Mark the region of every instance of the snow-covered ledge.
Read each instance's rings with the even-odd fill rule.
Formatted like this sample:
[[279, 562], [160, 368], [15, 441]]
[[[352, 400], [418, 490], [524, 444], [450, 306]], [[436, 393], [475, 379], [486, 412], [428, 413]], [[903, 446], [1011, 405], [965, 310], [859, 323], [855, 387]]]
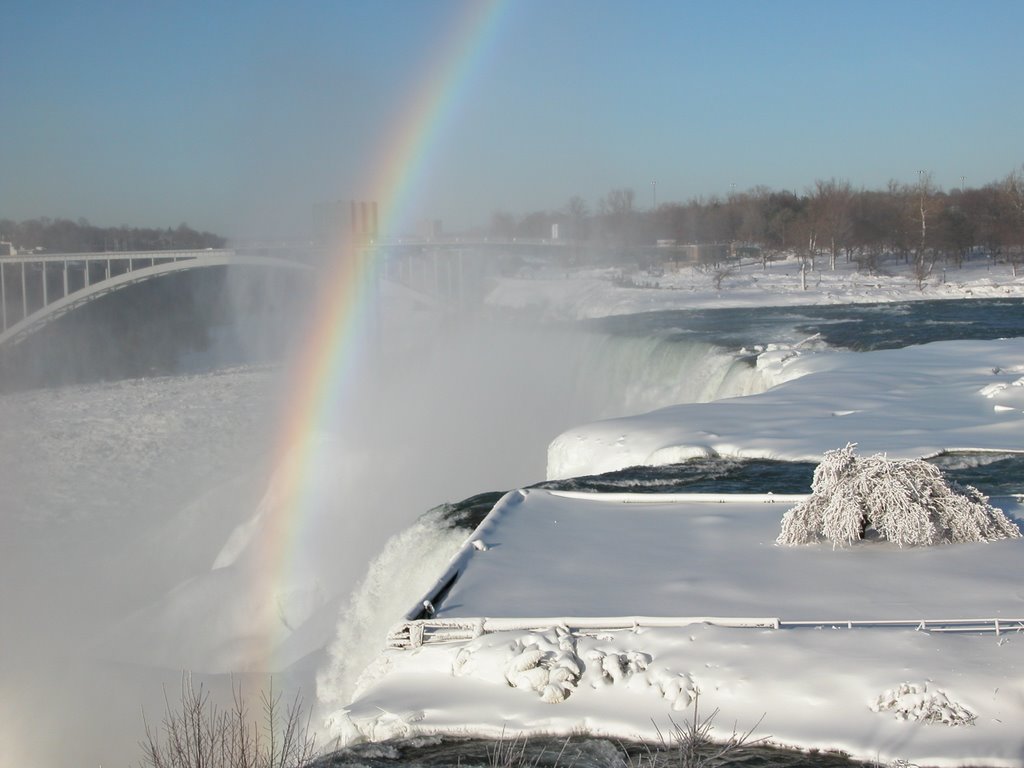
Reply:
[[[734, 721], [779, 744], [844, 750], [863, 760], [904, 760], [931, 765], [1023, 765], [1024, 648], [1019, 631], [1024, 602], [1014, 579], [1024, 546], [1023, 539], [903, 549], [889, 542], [872, 542], [836, 550], [828, 543], [785, 548], [774, 544], [787, 503], [690, 496], [575, 494], [533, 489], [506, 494], [453, 561], [460, 574], [440, 592], [428, 591], [434, 617], [406, 622], [404, 629], [423, 629], [422, 643], [395, 642], [366, 669], [349, 704], [328, 714], [331, 733], [346, 742], [438, 734], [495, 736], [578, 732], [599, 737], [652, 739], [699, 700], [706, 712], [721, 707], [725, 737]], [[687, 617], [776, 617], [763, 626]], [[1018, 499], [994, 499], [1019, 526], [1023, 511]]]
[[992, 341], [947, 341], [900, 349], [864, 353], [836, 352], [784, 357], [771, 354], [758, 363], [779, 384], [763, 394], [708, 403], [677, 405], [644, 414], [577, 426], [559, 435], [548, 447], [548, 479], [596, 474], [638, 465], [663, 465], [701, 456], [717, 455], [817, 462], [826, 451], [848, 442], [856, 442], [863, 453], [884, 452], [895, 458], [923, 458], [949, 450], [1024, 452], [1024, 338]]

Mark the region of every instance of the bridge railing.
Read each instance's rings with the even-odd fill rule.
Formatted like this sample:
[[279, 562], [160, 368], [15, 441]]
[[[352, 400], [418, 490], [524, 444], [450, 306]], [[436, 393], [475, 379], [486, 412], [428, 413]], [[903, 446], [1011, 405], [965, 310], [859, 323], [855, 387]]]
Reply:
[[179, 249], [162, 251], [129, 251], [80, 253], [7, 255], [0, 257], [0, 339], [7, 340], [9, 330], [25, 325], [30, 318], [58, 302], [64, 302], [74, 295], [88, 290], [94, 285], [137, 270], [185, 261], [196, 262], [220, 261], [233, 256], [234, 252], [227, 249]]
[[120, 251], [24, 254], [14, 255], [0, 255], [0, 263], [8, 264], [17, 263], [87, 262], [120, 261], [171, 261], [216, 256], [229, 256], [235, 254], [233, 249], [177, 249], [173, 250], [147, 251]]
[[106, 294], [146, 281], [195, 269], [222, 267], [252, 267], [308, 271], [312, 266], [295, 260], [241, 253], [231, 249], [179, 249], [159, 251], [127, 251], [92, 253], [35, 254], [0, 257], [0, 347], [15, 345], [36, 331], [77, 308]]

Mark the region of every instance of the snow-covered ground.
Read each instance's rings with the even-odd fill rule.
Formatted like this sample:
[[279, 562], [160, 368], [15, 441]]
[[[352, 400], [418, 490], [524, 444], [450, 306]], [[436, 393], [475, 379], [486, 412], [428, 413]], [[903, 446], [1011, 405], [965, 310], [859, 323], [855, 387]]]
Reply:
[[[523, 277], [503, 279], [486, 299], [491, 306], [520, 309], [552, 318], [581, 319], [661, 310], [886, 302], [951, 298], [1024, 297], [1024, 271], [1014, 278], [1010, 266], [981, 259], [966, 262], [962, 268], [936, 266], [931, 275], [919, 285], [909, 266], [899, 261], [883, 264], [886, 274], [870, 275], [857, 271], [856, 264], [838, 260], [835, 271], [828, 268], [827, 258], [819, 257], [815, 268], [802, 278], [800, 260], [793, 258], [772, 262], [765, 268], [760, 262], [724, 267], [720, 270], [689, 267], [657, 276], [611, 268], [568, 272], [543, 268], [525, 271]], [[623, 279], [643, 287], [620, 287]], [[719, 270], [726, 273], [719, 281]]]
[[[359, 671], [374, 662], [351, 712], [364, 737], [438, 729], [495, 734], [508, 727], [593, 730], [643, 736], [685, 699], [688, 643], [701, 643], [723, 699], [707, 701], [744, 726], [765, 712], [765, 730], [785, 742], [907, 757], [941, 725], [879, 724], [877, 743], [868, 724], [882, 722], [876, 713], [846, 729], [839, 709], [905, 682], [921, 688], [929, 679], [980, 718], [987, 712], [983, 689], [1021, 723], [1020, 666], [1002, 665], [1020, 639], [941, 637], [941, 653], [930, 635], [896, 630], [883, 635], [823, 632], [794, 646], [784, 633], [733, 636], [720, 627], [694, 627], [684, 636], [652, 629], [639, 645], [625, 635], [608, 640], [576, 639], [578, 657], [604, 654], [584, 675], [630, 673], [640, 682], [598, 687], [553, 709], [533, 692], [493, 684], [494, 665], [522, 636], [489, 635], [466, 653], [477, 660], [455, 679], [446, 648], [390, 653], [373, 662], [387, 628], [429, 587], [464, 537], [418, 514], [433, 504], [541, 478], [545, 443], [576, 422], [606, 414], [608, 402], [576, 411], [579, 380], [559, 369], [559, 344], [541, 357], [536, 338], [524, 344], [461, 338], [453, 351], [436, 342], [433, 325], [403, 352], [408, 366], [358, 407], [359, 429], [325, 425], [322, 506], [305, 523], [298, 565], [274, 592], [254, 596], [252, 574], [260, 572], [260, 553], [273, 550], [275, 530], [260, 524], [260, 512], [275, 503], [276, 413], [290, 386], [280, 370], [244, 370], [0, 395], [0, 742], [0, 766], [131, 764], [141, 729], [140, 703], [160, 713], [163, 683], [173, 687], [182, 668], [193, 668], [220, 692], [236, 664], [256, 673], [274, 669], [282, 685], [302, 685], [308, 702], [317, 677], [318, 718], [331, 718], [326, 734], [357, 735], [344, 716]], [[752, 450], [781, 457], [812, 456], [856, 438], [867, 448], [911, 454], [948, 447], [1020, 450], [1024, 349], [1012, 341], [950, 343], [902, 353], [800, 354], [798, 349], [767, 349], [760, 358], [764, 376], [780, 386], [767, 394], [565, 432], [589, 436], [575, 466], [581, 471], [675, 453]], [[622, 289], [601, 273], [502, 280], [487, 300], [493, 307], [531, 308], [530, 315], [577, 318], [665, 309], [974, 296], [1024, 296], [1024, 279], [1013, 280], [1007, 268], [972, 265], [921, 291], [908, 277], [868, 278], [848, 271], [812, 273], [804, 292], [795, 263], [744, 267], [714, 288], [713, 277], [696, 271], [657, 278], [663, 288]], [[1024, 765], [1022, 746], [991, 725], [983, 732], [995, 740], [985, 759]], [[955, 740], [956, 733], [981, 733], [976, 723], [934, 738], [948, 760], [965, 759], [978, 739]], [[591, 554], [571, 543], [551, 559], [568, 581], [575, 561]], [[872, 653], [892, 660], [894, 672], [857, 682]], [[795, 707], [792, 696], [805, 705], [807, 730], [772, 718]], [[892, 694], [904, 703], [941, 701], [937, 694], [907, 691]], [[955, 687], [938, 674], [950, 658], [960, 665]], [[568, 642], [553, 630], [525, 640], [542, 644]], [[415, 682], [420, 672], [438, 682], [437, 697]], [[620, 688], [640, 702], [618, 715]], [[648, 697], [651, 686], [678, 692], [673, 700]], [[667, 681], [653, 671], [647, 655], [676, 675]], [[373, 705], [395, 716], [359, 719]], [[557, 595], [560, 576], [547, 585]]]
[[761, 353], [757, 365], [776, 386], [761, 394], [706, 403], [677, 405], [647, 413], [578, 426], [559, 435], [548, 448], [548, 477], [562, 478], [601, 473], [631, 466], [669, 464], [700, 456], [726, 456], [815, 461], [826, 451], [855, 441], [863, 452], [884, 452], [895, 458], [931, 457], [943, 451], [966, 450], [1024, 452], [1024, 338], [989, 341], [951, 341], [869, 353], [839, 352], [805, 355], [794, 349]]
[[[555, 438], [548, 451], [548, 478], [561, 478], [605, 472], [630, 466], [673, 463], [697, 456], [716, 455], [813, 461], [840, 442], [858, 442], [862, 450], [906, 457], [927, 457], [947, 449], [1024, 451], [1024, 348], [1020, 340], [985, 343], [955, 342], [868, 354], [841, 352], [808, 355], [798, 347], [769, 348], [757, 357], [757, 369], [770, 392], [712, 404], [695, 403], [576, 427]], [[921, 286], [902, 263], [889, 264], [893, 275], [871, 276], [858, 272], [854, 264], [839, 262], [834, 272], [820, 259], [818, 269], [802, 277], [800, 261], [792, 259], [763, 266], [756, 262], [733, 268], [716, 289], [714, 271], [690, 268], [657, 277], [629, 275], [634, 282], [648, 282], [658, 288], [621, 288], [610, 279], [619, 272], [503, 280], [488, 299], [494, 306], [530, 307], [549, 316], [582, 318], [660, 310], [908, 301], [920, 299], [1024, 297], [1024, 275], [1013, 277], [1009, 267], [979, 260], [948, 271], [941, 269]]]
[[[696, 496], [601, 496], [532, 490], [510, 493], [498, 504], [457, 557], [458, 582], [435, 604], [437, 625], [466, 623], [465, 639], [387, 651], [366, 671], [355, 703], [335, 715], [339, 732], [378, 739], [429, 733], [584, 734], [620, 739], [656, 738], [686, 718], [698, 694], [705, 713], [720, 707], [717, 737], [729, 738], [734, 723], [775, 744], [847, 751], [865, 760], [908, 760], [921, 764], [1019, 764], [1024, 735], [1024, 634], [942, 633], [917, 629], [921, 620], [1024, 618], [1024, 597], [1013, 578], [1024, 553], [1024, 539], [905, 550], [884, 542], [833, 550], [830, 545], [776, 547], [782, 514], [794, 501], [726, 501]], [[474, 617], [494, 617], [494, 631], [479, 632]], [[1007, 511], [1021, 521], [1022, 503], [1009, 499]], [[861, 621], [883, 622], [870, 628], [845, 624]]]
[[[835, 551], [828, 545], [781, 549], [774, 542], [785, 506], [781, 504], [625, 504], [535, 491], [506, 497], [452, 563], [462, 576], [435, 607], [438, 619], [466, 619], [470, 638], [384, 651], [362, 676], [351, 704], [335, 708], [329, 728], [349, 741], [440, 733], [489, 735], [569, 733], [656, 739], [701, 696], [704, 709], [721, 708], [720, 738], [758, 723], [755, 735], [802, 748], [842, 749], [862, 759], [941, 765], [1024, 765], [1024, 634], [930, 633], [914, 627], [832, 628], [828, 621], [1024, 618], [1024, 601], [1012, 578], [1022, 557], [1021, 540], [909, 550], [876, 543]], [[773, 387], [760, 395], [664, 408], [650, 413], [574, 427], [553, 440], [548, 453], [548, 476], [566, 477], [714, 454], [808, 460], [850, 441], [895, 456], [928, 456], [946, 449], [1024, 452], [1024, 340], [979, 342], [944, 342], [888, 352], [806, 354], [795, 348], [765, 350], [757, 365]], [[620, 288], [606, 274], [537, 276], [502, 281], [488, 302], [557, 318], [584, 318], [662, 309], [910, 300], [915, 298], [1024, 296], [1024, 281], [977, 264], [920, 288], [911, 277], [869, 278], [847, 270], [811, 274], [803, 290], [797, 263], [740, 268], [715, 289], [712, 276], [695, 270], [656, 279], [659, 288]], [[666, 616], [805, 619], [826, 622], [821, 628], [757, 629], [697, 623], [679, 628], [661, 626]], [[479, 634], [487, 617], [521, 617], [519, 624]], [[615, 630], [617, 618], [643, 615], [655, 625]], [[1018, 525], [1024, 512], [1020, 498], [999, 501]]]

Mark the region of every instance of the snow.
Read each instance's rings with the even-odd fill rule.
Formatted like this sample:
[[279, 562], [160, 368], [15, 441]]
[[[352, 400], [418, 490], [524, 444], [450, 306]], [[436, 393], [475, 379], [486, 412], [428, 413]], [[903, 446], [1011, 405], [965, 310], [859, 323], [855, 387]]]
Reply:
[[600, 473], [630, 466], [667, 464], [708, 455], [812, 461], [850, 441], [857, 443], [862, 453], [883, 452], [894, 458], [928, 457], [949, 450], [968, 449], [1009, 452], [1024, 451], [1024, 387], [1012, 386], [1021, 377], [1017, 369], [1024, 357], [1024, 338], [989, 341], [952, 341], [867, 353], [840, 352], [806, 355], [796, 351], [763, 353], [757, 360], [762, 374], [778, 384], [764, 393], [741, 398], [673, 406], [648, 413], [577, 426], [556, 437], [548, 449], [548, 478], [561, 478]]
[[819, 259], [816, 270], [808, 273], [805, 291], [801, 286], [799, 259], [789, 258], [764, 266], [759, 262], [731, 266], [719, 289], [715, 287], [715, 270], [689, 267], [654, 277], [639, 273], [624, 275], [638, 284], [651, 287], [622, 288], [614, 283], [624, 273], [618, 268], [595, 269], [578, 271], [536, 270], [517, 278], [503, 278], [486, 299], [491, 306], [523, 310], [549, 318], [580, 319], [663, 310], [682, 309], [872, 303], [930, 299], [1024, 297], [1024, 273], [1014, 278], [1009, 265], [991, 265], [985, 260], [967, 261], [961, 269], [939, 269], [919, 287], [908, 266], [900, 262], [883, 265], [888, 274], [868, 275], [858, 271], [855, 264], [838, 261], [834, 271], [825, 268], [825, 260]]
[[[376, 739], [430, 733], [530, 734], [572, 733], [619, 738], [657, 738], [655, 727], [665, 731], [699, 692], [702, 710], [722, 709], [713, 736], [728, 738], [734, 721], [743, 730], [763, 719], [753, 736], [806, 748], [839, 749], [885, 764], [901, 759], [928, 765], [1019, 765], [1023, 660], [1020, 637], [937, 635], [906, 629], [833, 629], [747, 630], [701, 624], [680, 630], [654, 628], [592, 634], [563, 634], [557, 628], [490, 633], [464, 644], [425, 645], [414, 651], [390, 651], [368, 671], [358, 697], [336, 728]], [[939, 694], [975, 715], [974, 725], [954, 727], [904, 719], [878, 704], [891, 691], [905, 684]], [[542, 668], [549, 672], [576, 664], [582, 671], [561, 703], [544, 701], [541, 675], [523, 685], [513, 669], [530, 645], [543, 651]]]
[[[429, 593], [437, 624], [469, 627], [469, 637], [385, 650], [363, 675], [351, 703], [332, 712], [328, 731], [350, 742], [439, 733], [479, 735], [573, 733], [652, 740], [698, 697], [724, 713], [719, 737], [728, 738], [732, 722], [780, 745], [845, 751], [867, 761], [1024, 766], [1024, 642], [1018, 634], [922, 631], [914, 621], [1024, 617], [1021, 593], [1012, 579], [1022, 556], [1021, 540], [905, 549], [886, 543], [861, 544], [836, 552], [827, 544], [791, 548], [775, 545], [787, 499], [773, 503], [640, 497], [624, 500], [532, 490], [507, 494], [454, 558], [438, 585], [458, 576], [446, 594]], [[943, 342], [890, 352], [811, 354], [795, 347], [771, 348], [758, 356], [758, 370], [773, 387], [755, 396], [680, 405], [575, 427], [555, 438], [548, 450], [548, 477], [559, 478], [709, 455], [813, 460], [851, 440], [863, 450], [913, 459], [952, 449], [1015, 452], [1024, 450], [1024, 340]], [[490, 296], [491, 303], [560, 318], [579, 318], [666, 308], [904, 300], [966, 295], [1021, 296], [1024, 283], [967, 270], [962, 282], [918, 287], [907, 278], [891, 280], [820, 274], [811, 291], [799, 291], [793, 268], [776, 265], [763, 276], [749, 269], [725, 280], [727, 290], [713, 293], [697, 273], [661, 280], [661, 289], [620, 289], [601, 277], [504, 280]], [[1024, 511], [1019, 497], [995, 500], [1019, 525]], [[778, 618], [782, 629], [756, 628]], [[884, 622], [869, 628], [844, 622]]]
[[[1024, 635], [922, 632], [915, 621], [999, 618], [1006, 624], [1024, 617], [1024, 598], [1012, 578], [1024, 551], [1024, 540], [905, 549], [886, 543], [862, 544], [836, 551], [828, 544], [793, 547], [775, 546], [781, 516], [794, 499], [728, 502], [712, 497], [579, 494], [531, 490], [511, 492], [498, 504], [452, 562], [461, 575], [450, 592], [436, 603], [438, 623], [489, 616], [487, 632], [459, 642], [428, 642], [417, 648], [388, 650], [365, 672], [352, 705], [335, 713], [334, 729], [352, 739], [467, 732], [530, 734], [582, 732], [614, 738], [655, 737], [654, 724], [664, 729], [700, 695], [704, 709], [721, 708], [725, 730], [736, 720], [744, 730], [764, 717], [754, 734], [782, 745], [842, 749], [862, 758], [947, 765], [963, 761], [1017, 765], [1024, 740], [1018, 726], [1024, 715]], [[1020, 522], [1024, 507], [1017, 499], [1001, 499], [1009, 515]], [[781, 619], [782, 629], [720, 625], [753, 623]], [[882, 623], [869, 628], [844, 626], [856, 621]]]
[[[467, 546], [455, 585], [436, 606], [436, 619], [476, 617], [667, 616], [777, 617], [786, 620], [906, 620], [991, 617], [1024, 618], [1024, 597], [1015, 583], [1000, 576], [1013, 571], [1024, 555], [1023, 539], [966, 545], [923, 547], [905, 551], [890, 543], [855, 546], [845, 551], [833, 551], [832, 545], [791, 547], [775, 546], [784, 512], [794, 504], [792, 498], [772, 503], [704, 501], [699, 495], [683, 496], [681, 502], [662, 495], [614, 496], [533, 490], [511, 492], [498, 504], [473, 536], [489, 545], [485, 553]], [[815, 574], [815, 590], [807, 589], [807, 575]]]
[[[133, 763], [144, 704], [149, 714], [162, 712], [162, 685], [176, 686], [181, 669], [191, 667], [216, 691], [228, 689], [231, 674], [275, 669], [275, 686], [315, 688], [326, 733], [350, 740], [420, 733], [583, 732], [643, 738], [689, 707], [699, 690], [704, 710], [721, 707], [724, 727], [753, 725], [764, 713], [763, 731], [781, 743], [928, 762], [1023, 765], [1021, 636], [924, 633], [905, 628], [837, 630], [733, 628], [701, 624], [572, 634], [555, 627], [497, 631], [460, 643], [381, 652], [388, 627], [418, 603], [452, 555], [469, 558], [482, 578], [458, 584], [439, 606], [442, 616], [512, 616], [679, 616], [674, 599], [686, 598], [686, 615], [829, 619], [903, 615], [895, 583], [916, 601], [910, 618], [959, 618], [930, 612], [948, 608], [972, 618], [1010, 617], [1021, 601], [1011, 582], [1016, 541], [924, 552], [854, 547], [838, 556], [826, 547], [782, 551], [773, 545], [785, 504], [727, 503], [701, 513], [630, 504], [631, 520], [583, 512], [580, 499], [535, 492], [538, 514], [554, 503], [559, 523], [540, 536], [522, 521], [528, 569], [500, 539], [487, 536], [459, 550], [465, 537], [417, 514], [432, 504], [540, 478], [549, 439], [548, 474], [555, 476], [709, 454], [813, 459], [852, 440], [864, 451], [919, 457], [947, 448], [1023, 451], [1024, 346], [1019, 340], [941, 343], [902, 351], [860, 354], [772, 346], [759, 354], [757, 374], [731, 389], [673, 387], [654, 381], [619, 413], [655, 406], [685, 389], [698, 400], [774, 387], [767, 392], [588, 424], [628, 387], [582, 410], [569, 397], [606, 382], [569, 377], [557, 368], [563, 343], [541, 356], [535, 343], [471, 342], [450, 353], [423, 322], [422, 334], [404, 347], [404, 365], [370, 408], [361, 403], [359, 432], [323, 437], [322, 508], [310, 519], [305, 556], [273, 595], [252, 591], [269, 535], [265, 512], [275, 504], [274, 417], [287, 386], [280, 371], [248, 369], [0, 395], [0, 614], [0, 766]], [[714, 288], [711, 276], [693, 271], [658, 278], [660, 289], [622, 289], [599, 273], [500, 281], [487, 302], [551, 318], [582, 318], [660, 309], [1024, 295], [1024, 283], [1005, 268], [970, 265], [920, 290], [911, 278], [815, 272], [803, 292], [793, 263], [743, 267]], [[1020, 520], [1021, 502], [1002, 498], [995, 503]], [[807, 587], [809, 571], [833, 569]], [[664, 523], [672, 532], [644, 543]]]

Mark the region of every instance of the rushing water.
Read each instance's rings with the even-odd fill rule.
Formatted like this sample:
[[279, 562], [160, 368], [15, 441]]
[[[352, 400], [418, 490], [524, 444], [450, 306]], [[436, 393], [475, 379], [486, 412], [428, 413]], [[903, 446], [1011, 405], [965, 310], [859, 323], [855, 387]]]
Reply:
[[670, 338], [680, 340], [697, 338], [728, 349], [752, 349], [768, 342], [795, 342], [817, 336], [831, 347], [865, 351], [897, 348], [943, 340], [966, 339], [981, 340], [1024, 336], [1024, 299], [979, 299], [967, 301], [936, 300], [913, 302], [870, 304], [662, 311], [600, 319], [590, 322], [595, 327], [615, 335]]

